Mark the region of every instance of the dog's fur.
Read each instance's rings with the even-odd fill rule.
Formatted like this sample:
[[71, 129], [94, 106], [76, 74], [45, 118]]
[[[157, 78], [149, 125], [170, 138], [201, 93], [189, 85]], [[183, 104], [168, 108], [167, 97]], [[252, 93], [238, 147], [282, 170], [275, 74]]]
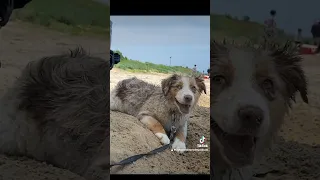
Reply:
[[291, 106], [292, 99], [294, 102], [296, 92], [300, 92], [303, 101], [308, 103], [307, 90], [307, 82], [304, 73], [300, 64], [302, 58], [288, 51], [288, 46], [271, 50], [229, 46], [212, 41], [211, 46], [211, 139], [211, 172], [215, 180], [225, 179], [229, 180], [234, 179], [240, 179], [247, 180], [252, 178], [252, 164], [261, 157], [262, 153], [270, 144], [272, 139], [283, 123], [284, 117]]
[[31, 157], [40, 161], [45, 161], [58, 167], [67, 169], [88, 179], [109, 179], [109, 170], [100, 167], [98, 163], [100, 159], [109, 159], [109, 102], [108, 98], [109, 86], [108, 62], [100, 58], [92, 57], [87, 54], [80, 47], [69, 54], [58, 55], [43, 58], [29, 63], [26, 68], [22, 71], [21, 77], [17, 79], [14, 85], [4, 96], [0, 102], [0, 152], [10, 155], [21, 155]]
[[[182, 153], [186, 147], [187, 128], [189, 116], [196, 104], [202, 92], [206, 93], [206, 88], [204, 81], [201, 77], [188, 77], [175, 74], [161, 81], [161, 87], [147, 83], [147, 82], [134, 78], [127, 79], [120, 81], [110, 95], [110, 109], [122, 112], [136, 117], [160, 139], [161, 143], [165, 144], [169, 144], [170, 142], [168, 135], [170, 132], [171, 126], [174, 125], [177, 129], [176, 136], [173, 143], [172, 148], [175, 149]], [[186, 105], [189, 107], [182, 107], [181, 103]]]

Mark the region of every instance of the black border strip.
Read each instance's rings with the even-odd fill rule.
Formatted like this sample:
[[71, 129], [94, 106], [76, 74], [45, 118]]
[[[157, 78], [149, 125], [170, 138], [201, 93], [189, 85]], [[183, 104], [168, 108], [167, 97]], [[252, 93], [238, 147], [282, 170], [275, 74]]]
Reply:
[[189, 0], [187, 1], [177, 0], [175, 1], [163, 0], [110, 0], [110, 15], [210, 15], [210, 0], [205, 0], [193, 1]]
[[145, 180], [158, 180], [156, 179], [163, 180], [171, 180], [188, 179], [210, 180], [210, 176], [209, 174], [205, 175], [195, 175], [191, 174], [185, 175], [186, 174], [180, 175], [173, 175], [175, 174], [169, 175], [139, 175], [117, 175], [111, 174], [110, 177], [111, 180], [124, 179], [134, 179]]

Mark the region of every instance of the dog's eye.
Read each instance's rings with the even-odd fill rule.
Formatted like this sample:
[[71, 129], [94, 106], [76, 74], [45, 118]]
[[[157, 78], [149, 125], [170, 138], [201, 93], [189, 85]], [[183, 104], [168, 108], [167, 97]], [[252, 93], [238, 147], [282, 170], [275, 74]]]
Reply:
[[274, 85], [273, 81], [269, 79], [267, 79], [263, 81], [261, 85], [261, 86], [264, 91], [266, 95], [269, 100], [273, 100], [275, 98], [275, 94]]
[[269, 90], [273, 89], [273, 82], [269, 79], [267, 79], [263, 81], [262, 86], [264, 89]]
[[195, 86], [191, 86], [192, 91], [195, 92], [197, 89]]
[[220, 75], [215, 75], [217, 76], [213, 76], [212, 80], [214, 84], [219, 85], [223, 85], [225, 82], [226, 81], [224, 76]]
[[182, 89], [183, 86], [180, 84], [179, 83], [176, 87], [176, 88], [181, 89]]

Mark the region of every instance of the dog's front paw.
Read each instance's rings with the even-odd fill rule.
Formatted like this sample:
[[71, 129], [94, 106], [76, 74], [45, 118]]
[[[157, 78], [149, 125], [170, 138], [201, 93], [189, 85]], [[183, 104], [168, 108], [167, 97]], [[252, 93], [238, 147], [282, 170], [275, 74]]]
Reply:
[[159, 138], [162, 144], [169, 144], [170, 142], [170, 140], [166, 134], [160, 133], [156, 133], [155, 135]]
[[186, 148], [186, 144], [177, 138], [175, 138], [173, 145], [172, 143], [172, 148], [173, 150], [178, 152], [181, 153], [185, 152]]

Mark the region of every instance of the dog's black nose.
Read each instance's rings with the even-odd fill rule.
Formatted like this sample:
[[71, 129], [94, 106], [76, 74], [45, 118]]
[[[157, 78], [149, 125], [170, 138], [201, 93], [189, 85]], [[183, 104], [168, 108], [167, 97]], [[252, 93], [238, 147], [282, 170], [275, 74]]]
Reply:
[[185, 95], [184, 98], [185, 102], [191, 102], [192, 100], [192, 96], [190, 95]]
[[255, 106], [251, 106], [249, 105], [247, 106], [241, 107], [238, 112], [238, 116], [241, 122], [244, 126], [244, 127], [251, 128], [255, 128], [259, 127], [263, 120], [263, 115], [264, 117], [263, 110], [260, 108]]

